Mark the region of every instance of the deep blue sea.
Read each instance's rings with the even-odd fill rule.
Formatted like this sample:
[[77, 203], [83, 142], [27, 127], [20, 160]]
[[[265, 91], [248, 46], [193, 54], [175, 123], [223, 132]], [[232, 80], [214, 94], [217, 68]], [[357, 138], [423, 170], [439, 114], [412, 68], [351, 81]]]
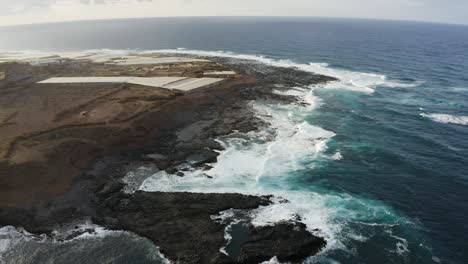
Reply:
[[[0, 50], [78, 51], [87, 50], [170, 50], [178, 52], [252, 59], [262, 63], [311, 71], [337, 77], [341, 81], [318, 87], [291, 87], [291, 94], [308, 102], [310, 106], [276, 106], [260, 104], [254, 106], [260, 114], [267, 113], [276, 137], [274, 143], [261, 141], [262, 135], [253, 135], [251, 141], [241, 141], [235, 136], [223, 139], [227, 149], [212, 173], [221, 177], [212, 185], [194, 181], [176, 182], [167, 175], [158, 175], [145, 182], [144, 190], [155, 190], [151, 184], [162, 180], [167, 183], [166, 190], [201, 191], [220, 190], [246, 192], [271, 193], [289, 198], [293, 205], [259, 213], [258, 222], [274, 215], [300, 214], [310, 228], [320, 227], [329, 241], [329, 247], [319, 256], [308, 260], [313, 263], [444, 263], [459, 264], [468, 263], [468, 26], [392, 21], [296, 18], [161, 18], [155, 19], [121, 20], [21, 26], [0, 28]], [[81, 252], [72, 260], [78, 262], [85, 255], [88, 263], [110, 260], [116, 263], [145, 263], [157, 260], [148, 241], [133, 237], [129, 240], [115, 234], [115, 238], [97, 238], [78, 243], [71, 251]], [[47, 253], [41, 261], [28, 263], [46, 263], [48, 253], [53, 259], [70, 251], [65, 244], [52, 253], [46, 249], [53, 246], [35, 242], [27, 248], [16, 248], [15, 254], [30, 254], [40, 249]], [[261, 167], [252, 168], [250, 162], [256, 158]], [[300, 132], [291, 136], [291, 126]], [[113, 251], [104, 250], [107, 244], [112, 245]], [[19, 243], [33, 243], [22, 239]]]

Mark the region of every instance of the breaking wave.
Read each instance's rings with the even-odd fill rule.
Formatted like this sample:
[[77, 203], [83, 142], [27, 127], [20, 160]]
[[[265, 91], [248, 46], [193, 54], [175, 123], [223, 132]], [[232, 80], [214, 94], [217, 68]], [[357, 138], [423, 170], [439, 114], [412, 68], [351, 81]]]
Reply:
[[[133, 249], [147, 254], [147, 258], [162, 264], [168, 264], [170, 263], [151, 242], [125, 231], [111, 231], [99, 226], [87, 222], [72, 228], [54, 231], [51, 236], [41, 235], [34, 235], [21, 228], [17, 228], [10, 226], [0, 227], [0, 264], [15, 263], [36, 263], [44, 261], [50, 262], [63, 263], [69, 258], [84, 257], [89, 256], [97, 263], [101, 260], [107, 262], [118, 257], [113, 250], [107, 250], [108, 253], [101, 252], [99, 255], [92, 254], [93, 250], [102, 250], [109, 246], [114, 247], [120, 244], [123, 253], [127, 250], [126, 246], [131, 246]], [[125, 245], [125, 243], [130, 243], [130, 245]]]
[[322, 87], [329, 89], [339, 89], [369, 93], [373, 93], [378, 86], [394, 88], [405, 88], [416, 87], [422, 84], [423, 82], [418, 81], [410, 83], [405, 83], [394, 80], [390, 80], [384, 75], [369, 73], [365, 73], [341, 69], [332, 68], [326, 63], [315, 63], [303, 64], [294, 62], [290, 60], [278, 60], [259, 55], [254, 55], [240, 54], [222, 51], [206, 51], [196, 50], [174, 49], [168, 49], [164, 50], [152, 50], [144, 52], [146, 53], [173, 53], [214, 57], [224, 57], [236, 59], [255, 61], [272, 66], [279, 67], [296, 68], [308, 72], [334, 77], [340, 80], [339, 81], [327, 83]]
[[435, 113], [431, 114], [421, 113], [423, 114], [419, 114], [423, 117], [428, 118], [436, 122], [447, 124], [451, 124], [464, 125], [464, 126], [468, 125], [468, 116], [461, 116], [445, 114], [437, 114]]
[[[323, 153], [327, 148], [327, 142], [334, 137], [335, 133], [310, 124], [304, 120], [322, 103], [314, 94], [314, 87], [303, 88], [294, 87], [287, 91], [275, 91], [279, 93], [297, 97], [301, 104], [277, 105], [256, 102], [251, 105], [258, 116], [270, 125], [262, 131], [243, 134], [236, 132], [217, 139], [224, 147], [216, 163], [210, 164], [213, 168], [207, 171], [197, 170], [185, 171], [185, 176], [181, 177], [161, 171], [150, 176], [141, 185], [140, 190], [150, 192], [237, 193], [259, 195], [274, 195], [276, 200], [273, 205], [260, 207], [248, 213], [253, 225], [259, 226], [272, 225], [281, 221], [300, 219], [307, 227], [310, 232], [323, 237], [327, 240], [327, 246], [321, 254], [336, 250], [348, 252], [348, 248], [353, 241], [367, 239], [366, 234], [361, 234], [356, 225], [368, 226], [373, 224], [391, 226], [397, 226], [406, 221], [386, 206], [378, 202], [308, 186], [299, 185], [293, 181], [302, 173], [310, 173], [318, 160], [322, 158], [331, 159]], [[228, 211], [220, 214], [219, 218], [234, 215]], [[335, 160], [341, 159], [340, 155], [334, 155]], [[290, 202], [283, 204], [284, 199]], [[395, 243], [401, 242], [395, 239]], [[315, 257], [309, 260], [314, 261]]]
[[424, 83], [420, 81], [410, 82], [402, 82], [395, 80], [389, 80], [385, 75], [370, 73], [366, 73], [330, 67], [328, 63], [316, 63], [312, 62], [307, 64], [299, 63], [289, 60], [269, 58], [261, 55], [239, 54], [231, 52], [220, 51], [187, 50], [182, 48], [176, 49], [146, 50], [113, 50], [105, 49], [76, 52], [54, 52], [28, 51], [0, 53], [0, 59], [20, 60], [32, 63], [39, 63], [43, 60], [51, 61], [55, 59], [50, 56], [57, 55], [63, 58], [79, 59], [87, 55], [86, 59], [90, 59], [96, 62], [104, 62], [114, 57], [127, 56], [134, 56], [140, 54], [167, 53], [193, 55], [211, 57], [221, 57], [253, 61], [277, 67], [296, 68], [303, 71], [325, 75], [337, 78], [340, 81], [331, 82], [324, 84], [321, 88], [330, 89], [338, 89], [368, 93], [373, 93], [377, 87], [402, 88], [407, 88], [419, 86]]
[[[394, 248], [382, 249], [388, 252], [394, 252], [398, 255], [411, 251], [409, 247], [400, 236], [393, 235], [393, 229], [409, 222], [383, 203], [343, 193], [338, 193], [311, 185], [297, 184], [295, 180], [303, 174], [313, 174], [313, 169], [320, 160], [334, 160], [338, 162], [344, 157], [338, 152], [331, 156], [324, 154], [328, 142], [335, 137], [335, 133], [310, 124], [306, 121], [314, 110], [323, 103], [315, 94], [316, 89], [338, 89], [372, 94], [377, 87], [398, 87], [403, 88], [420, 86], [421, 82], [405, 83], [390, 80], [384, 75], [365, 73], [333, 68], [323, 63], [300, 64], [289, 60], [278, 60], [262, 56], [238, 54], [220, 51], [215, 52], [177, 49], [176, 50], [122, 51], [106, 50], [61, 54], [62, 57], [78, 58], [84, 54], [103, 53], [108, 55], [92, 57], [97, 60], [104, 60], [114, 56], [156, 53], [176, 53], [213, 57], [224, 57], [240, 60], [247, 60], [278, 67], [287, 67], [334, 77], [340, 80], [321, 85], [309, 87], [291, 87], [287, 90], [275, 91], [281, 94], [295, 97], [302, 103], [298, 104], [278, 105], [256, 102], [251, 105], [258, 117], [270, 125], [261, 131], [246, 133], [235, 132], [217, 139], [224, 147], [219, 156], [217, 163], [211, 164], [212, 168], [208, 171], [192, 170], [181, 177], [161, 171], [155, 174], [148, 170], [149, 176], [138, 188], [144, 191], [218, 193], [236, 193], [260, 195], [274, 195], [277, 200], [273, 205], [261, 207], [249, 212], [253, 224], [258, 226], [271, 225], [281, 221], [300, 219], [312, 233], [322, 236], [327, 240], [327, 248], [318, 256], [309, 260], [313, 262], [333, 251], [337, 250], [353, 255], [353, 242], [363, 242], [373, 237], [373, 232], [361, 231], [371, 229], [376, 232], [384, 228], [388, 241], [393, 241]], [[133, 191], [136, 186], [129, 186]], [[283, 203], [284, 198], [290, 202]], [[274, 258], [269, 263], [275, 263]], [[23, 56], [27, 60], [32, 58]]]

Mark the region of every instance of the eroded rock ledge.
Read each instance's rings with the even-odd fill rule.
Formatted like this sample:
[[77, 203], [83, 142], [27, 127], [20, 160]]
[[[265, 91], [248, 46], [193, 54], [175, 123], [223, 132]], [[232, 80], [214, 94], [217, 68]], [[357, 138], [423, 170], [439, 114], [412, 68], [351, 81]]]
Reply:
[[227, 242], [224, 237], [226, 225], [212, 221], [211, 216], [228, 209], [253, 209], [270, 204], [269, 197], [248, 196], [237, 194], [205, 194], [183, 193], [153, 193], [137, 192], [132, 195], [112, 194], [105, 212], [100, 216], [94, 218], [95, 223], [115, 229], [132, 231], [137, 234], [141, 234], [153, 241], [168, 258], [177, 263], [259, 263], [270, 259], [276, 255], [280, 261], [298, 261], [315, 254], [326, 245], [325, 240], [309, 233], [301, 223], [281, 223], [274, 226], [261, 227], [247, 226], [247, 233], [248, 239], [240, 245], [240, 254], [232, 257], [221, 253], [220, 249], [226, 246]]

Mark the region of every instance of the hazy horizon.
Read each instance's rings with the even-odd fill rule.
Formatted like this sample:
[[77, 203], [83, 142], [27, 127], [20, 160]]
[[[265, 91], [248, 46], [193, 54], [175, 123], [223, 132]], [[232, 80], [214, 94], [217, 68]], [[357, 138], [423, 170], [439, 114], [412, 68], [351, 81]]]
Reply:
[[448, 3], [436, 0], [360, 0], [288, 0], [269, 1], [265, 0], [242, 1], [216, 0], [69, 0], [2, 0], [3, 7], [0, 11], [0, 26], [77, 21], [142, 18], [175, 17], [283, 17], [338, 18], [393, 20], [456, 24], [468, 25], [468, 1], [454, 0]]
[[25, 26], [35, 26], [55, 24], [89, 22], [103, 22], [108, 21], [131, 20], [140, 20], [163, 19], [197, 19], [195, 18], [204, 19], [213, 19], [217, 18], [224, 19], [243, 19], [241, 18], [250, 19], [282, 19], [286, 21], [289, 20], [302, 20], [300, 19], [309, 20], [348, 20], [352, 21], [352, 20], [391, 22], [400, 22], [432, 24], [446, 25], [463, 26], [468, 26], [468, 22], [467, 24], [444, 22], [418, 20], [396, 19], [375, 18], [345, 17], [338, 17], [316, 16], [172, 16], [168, 17], [160, 16], [155, 17], [139, 17], [117, 18], [103, 18], [76, 20], [53, 21], [37, 22], [33, 23], [15, 24], [4, 25], [0, 24], [0, 28], [18, 27]]

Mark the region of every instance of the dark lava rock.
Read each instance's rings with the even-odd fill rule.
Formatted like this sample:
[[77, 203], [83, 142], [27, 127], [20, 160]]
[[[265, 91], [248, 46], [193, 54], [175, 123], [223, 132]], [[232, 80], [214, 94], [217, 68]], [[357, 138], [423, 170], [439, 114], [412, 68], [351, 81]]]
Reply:
[[137, 192], [131, 195], [115, 193], [112, 200], [120, 202], [108, 203], [98, 211], [98, 215], [92, 221], [98, 224], [117, 230], [127, 230], [149, 239], [159, 246], [161, 252], [172, 261], [176, 263], [259, 263], [277, 256], [280, 261], [299, 261], [317, 253], [326, 243], [324, 239], [315, 236], [308, 232], [304, 224], [298, 223], [281, 223], [275, 226], [257, 227], [250, 225], [246, 228], [247, 238], [242, 243], [238, 254], [231, 256], [226, 256], [220, 252], [221, 248], [226, 246], [227, 242], [224, 237], [226, 225], [213, 220], [212, 216], [229, 209], [235, 209], [248, 210], [269, 205], [271, 197], [264, 196], [260, 197], [237, 194], [207, 194], [185, 193], [160, 193]]
[[171, 168], [167, 168], [166, 171], [168, 174], [176, 174], [178, 170], [176, 169], [178, 168], [172, 167]]
[[326, 242], [323, 238], [315, 236], [308, 232], [305, 225], [301, 223], [281, 223], [273, 226], [257, 227], [249, 226], [249, 240], [244, 243], [240, 246], [240, 253], [236, 260], [238, 263], [260, 263], [271, 259], [273, 254], [277, 257], [280, 262], [299, 262], [310, 256], [317, 254], [320, 250], [326, 246]]
[[109, 183], [105, 185], [105, 186], [99, 193], [99, 195], [104, 196], [120, 191], [124, 186], [124, 185], [122, 182], [118, 181], [110, 181]]
[[213, 151], [209, 150], [204, 150], [203, 152], [191, 155], [186, 158], [186, 159], [189, 163], [191, 165], [194, 167], [197, 167], [203, 164], [208, 163], [214, 163], [217, 161], [217, 157], [219, 154]]
[[[296, 98], [276, 94], [271, 91], [281, 88], [332, 81], [336, 79], [289, 68], [274, 67], [258, 64], [251, 61], [231, 63], [218, 57], [219, 62], [224, 62], [237, 72], [254, 77], [255, 81], [246, 85], [241, 83], [228, 89], [213, 89], [206, 93], [196, 92], [177, 97], [174, 102], [151, 114], [145, 115], [135, 121], [135, 127], [142, 135], [152, 131], [147, 138], [135, 139], [122, 143], [122, 148], [115, 147], [97, 160], [91, 169], [78, 178], [70, 192], [49, 202], [42, 202], [21, 208], [0, 208], [0, 226], [12, 225], [25, 228], [29, 232], [36, 234], [51, 234], [57, 226], [63, 226], [81, 219], [91, 218], [94, 223], [114, 230], [126, 230], [150, 239], [166, 257], [175, 263], [257, 263], [268, 260], [275, 256], [281, 261], [298, 262], [316, 253], [326, 245], [325, 240], [310, 234], [302, 223], [281, 223], [274, 226], [257, 227], [247, 224], [243, 239], [237, 238], [237, 253], [227, 256], [220, 252], [227, 242], [224, 237], [226, 225], [213, 220], [212, 216], [229, 209], [249, 210], [270, 204], [270, 196], [249, 196], [238, 194], [153, 193], [139, 192], [132, 194], [123, 193], [121, 180], [125, 175], [128, 165], [141, 163], [143, 158], [156, 164], [158, 168], [172, 174], [179, 172], [182, 166], [188, 163], [192, 166], [210, 169], [206, 163], [216, 162], [218, 153], [212, 150], [223, 150], [222, 146], [212, 139], [237, 131], [246, 132], [257, 130], [266, 124], [254, 114], [248, 100], [266, 100], [279, 103], [292, 102]], [[159, 153], [149, 157], [154, 152]]]
[[226, 244], [224, 237], [225, 226], [212, 220], [211, 216], [216, 215], [220, 212], [231, 208], [240, 209], [253, 209], [271, 203], [267, 197], [248, 196], [237, 194], [205, 194], [183, 193], [156, 193], [138, 192], [129, 196], [122, 196], [120, 204], [110, 204], [98, 211], [99, 215], [92, 220], [98, 225], [109, 226], [110, 218], [116, 219], [111, 221], [112, 228], [118, 230], [127, 230], [148, 238], [160, 247], [160, 251], [171, 260], [177, 263], [217, 263], [220, 254], [219, 250]]

